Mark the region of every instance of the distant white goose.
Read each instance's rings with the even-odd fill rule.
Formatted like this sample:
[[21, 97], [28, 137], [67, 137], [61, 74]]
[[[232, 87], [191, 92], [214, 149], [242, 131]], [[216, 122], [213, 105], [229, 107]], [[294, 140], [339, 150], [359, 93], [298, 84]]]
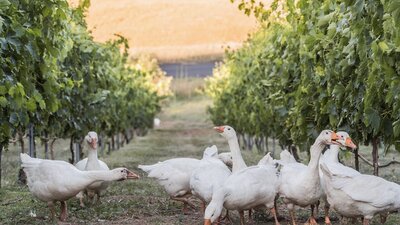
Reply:
[[67, 206], [65, 201], [72, 197], [76, 196], [79, 192], [96, 181], [116, 181], [128, 179], [137, 179], [139, 176], [125, 168], [118, 168], [108, 171], [83, 171], [79, 170], [71, 164], [64, 161], [54, 160], [47, 160], [32, 158], [29, 155], [20, 153], [20, 157], [22, 162], [22, 167], [27, 176], [27, 184], [31, 193], [37, 198], [48, 203], [53, 219], [55, 214], [54, 205], [55, 201], [61, 201], [61, 209], [60, 220], [65, 221], [67, 217]]
[[224, 207], [229, 210], [238, 210], [240, 213], [241, 224], [243, 225], [244, 223], [243, 211], [251, 209], [260, 206], [264, 206], [271, 211], [274, 217], [276, 225], [280, 225], [279, 224], [274, 207], [274, 203], [275, 197], [278, 191], [279, 183], [277, 175], [276, 176], [277, 171], [273, 165], [273, 160], [269, 154], [262, 159], [258, 165], [245, 168], [229, 176], [222, 186], [222, 187], [214, 192], [210, 204], [207, 206], [204, 217], [204, 225], [211, 225], [221, 214], [222, 210]]
[[203, 204], [203, 211], [205, 208], [205, 204], [210, 202], [213, 194], [216, 190], [220, 188], [227, 178], [230, 176], [231, 172], [227, 166], [220, 160], [216, 158], [218, 151], [217, 147], [214, 145], [208, 148], [204, 152], [203, 157], [198, 168], [194, 170], [191, 176], [190, 181], [190, 186], [192, 194], [202, 200]]
[[291, 159], [287, 162], [280, 160], [276, 161], [283, 166], [280, 172], [280, 181], [279, 194], [289, 209], [293, 225], [296, 224], [294, 212], [294, 205], [304, 207], [311, 205], [312, 212], [309, 221], [312, 224], [317, 224], [314, 215], [314, 206], [322, 196], [322, 188], [320, 183], [319, 170], [318, 168], [320, 155], [325, 146], [334, 143], [338, 138], [335, 132], [328, 130], [323, 130], [315, 141], [310, 150], [311, 156], [309, 163], [306, 165], [295, 162]]
[[[109, 169], [106, 163], [98, 159], [98, 154], [97, 148], [98, 136], [96, 132], [91, 131], [85, 136], [85, 140], [89, 146], [88, 151], [88, 157], [80, 161], [75, 165], [79, 170], [86, 171], [99, 170], [108, 171]], [[96, 182], [90, 185], [86, 189], [87, 195], [91, 198], [97, 194], [97, 203], [100, 202], [100, 196], [101, 192], [107, 188], [109, 184], [106, 180], [101, 182]], [[84, 191], [82, 191], [76, 196], [79, 198], [81, 207], [84, 207], [83, 199], [84, 197]]]
[[161, 120], [158, 118], [154, 118], [153, 123], [154, 127], [159, 127], [161, 123]]

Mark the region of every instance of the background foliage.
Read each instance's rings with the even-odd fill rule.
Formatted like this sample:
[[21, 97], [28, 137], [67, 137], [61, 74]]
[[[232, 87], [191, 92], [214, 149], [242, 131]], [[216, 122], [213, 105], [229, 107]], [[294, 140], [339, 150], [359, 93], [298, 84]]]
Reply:
[[154, 66], [150, 69], [136, 67], [128, 62], [128, 47], [126, 39], [119, 37], [115, 40], [104, 43], [94, 42], [87, 28], [84, 18], [84, 14], [91, 1], [82, 1], [76, 9], [70, 8], [66, 0], [49, 0], [39, 1], [17, 0], [0, 0], [0, 119], [0, 151], [8, 146], [9, 141], [18, 133], [24, 133], [29, 125], [34, 125], [36, 135], [40, 136], [45, 134], [53, 138], [66, 138], [77, 139], [82, 137], [90, 130], [96, 130], [109, 136], [126, 130], [152, 127], [154, 115], [160, 110], [160, 101], [170, 94], [168, 90], [170, 80]]
[[382, 141], [387, 148], [392, 144], [400, 151], [400, 116], [399, 111], [400, 75], [400, 6], [398, 1], [359, 0], [291, 1], [281, 1], [275, 0], [267, 11], [263, 5], [253, 1], [240, 1], [239, 8], [248, 13], [255, 13], [263, 24], [262, 28], [251, 37], [242, 49], [227, 54], [222, 65], [216, 69], [213, 77], [208, 80], [207, 93], [213, 98], [214, 104], [209, 110], [214, 124], [231, 124], [240, 131], [250, 134], [277, 138], [281, 144], [287, 146], [293, 143], [304, 150], [308, 148], [320, 130], [327, 128], [337, 130], [346, 130], [358, 142], [366, 144], [372, 143], [375, 148]]

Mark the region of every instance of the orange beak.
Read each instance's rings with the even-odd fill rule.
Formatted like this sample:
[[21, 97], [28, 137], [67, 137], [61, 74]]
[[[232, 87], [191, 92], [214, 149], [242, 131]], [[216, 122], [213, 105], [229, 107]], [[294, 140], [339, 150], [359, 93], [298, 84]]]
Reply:
[[128, 170], [127, 179], [139, 179], [140, 177], [140, 176]]
[[345, 144], [348, 148], [349, 147], [354, 150], [355, 149], [358, 147], [353, 143], [352, 139], [348, 137], [349, 138], [346, 138]]
[[94, 149], [98, 148], [97, 147], [97, 139], [92, 139], [92, 143], [91, 141], [90, 146]]
[[336, 141], [336, 140], [340, 139], [338, 135], [334, 132], [332, 132], [331, 139], [332, 141]]
[[214, 131], [215, 130], [220, 133], [223, 133], [224, 131], [224, 126], [217, 126], [219, 127], [214, 127]]
[[211, 225], [212, 224], [210, 219], [205, 219], [204, 221], [204, 225]]

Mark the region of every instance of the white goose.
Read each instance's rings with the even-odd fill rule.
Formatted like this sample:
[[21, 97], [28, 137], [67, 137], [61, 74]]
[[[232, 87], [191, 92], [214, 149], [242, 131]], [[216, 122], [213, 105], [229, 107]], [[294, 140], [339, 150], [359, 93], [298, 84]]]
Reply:
[[[210, 202], [212, 198], [213, 193], [221, 187], [225, 181], [231, 174], [231, 172], [227, 166], [223, 164], [218, 160], [214, 159], [212, 156], [217, 154], [218, 151], [215, 145], [204, 152], [203, 158], [199, 167], [192, 173], [190, 181], [190, 185], [192, 193], [202, 201], [203, 213], [205, 208], [205, 204]], [[214, 129], [227, 139], [230, 147], [230, 154], [225, 153], [221, 153], [219, 158], [224, 158], [227, 156], [225, 160], [221, 159], [224, 163], [229, 165], [228, 162], [231, 162], [230, 165], [235, 173], [236, 172], [247, 167], [241, 155], [239, 146], [235, 130], [229, 126], [220, 126], [218, 127], [214, 127]]]
[[202, 201], [203, 205], [203, 212], [205, 208], [205, 204], [210, 202], [213, 194], [216, 190], [220, 188], [225, 181], [231, 174], [231, 172], [227, 166], [220, 160], [215, 157], [218, 153], [217, 147], [214, 145], [208, 148], [204, 151], [203, 158], [200, 163], [199, 167], [193, 171], [190, 179], [190, 183], [191, 193]]
[[[361, 174], [359, 172], [349, 167], [345, 166], [339, 162], [338, 157], [341, 145], [334, 144], [329, 146], [331, 147], [324, 152], [320, 159], [319, 164], [325, 163], [332, 171], [341, 172], [350, 175], [352, 174], [355, 175]], [[323, 192], [322, 198], [325, 203], [324, 212], [325, 210], [325, 224], [331, 224], [329, 217], [329, 209], [330, 207], [325, 193], [326, 187], [323, 177], [323, 173], [321, 169], [319, 169], [320, 180]], [[336, 132], [339, 138], [337, 142], [341, 143], [342, 146], [349, 147], [352, 149], [354, 149], [358, 147], [355, 145], [347, 132], [339, 131], [341, 132]]]
[[[228, 142], [232, 158], [232, 174], [236, 173], [246, 168], [247, 168], [247, 166], [242, 156], [236, 132], [231, 126], [226, 125], [222, 126], [214, 127], [214, 129], [222, 135]], [[240, 217], [240, 219], [244, 221], [244, 213], [243, 211], [239, 211]], [[251, 213], [252, 211], [250, 208], [249, 210], [249, 217], [251, 217]]]
[[97, 181], [113, 181], [139, 178], [139, 176], [125, 168], [118, 168], [108, 171], [81, 171], [69, 163], [57, 160], [47, 160], [32, 158], [29, 155], [20, 153], [20, 157], [22, 162], [22, 167], [27, 176], [27, 183], [30, 191], [34, 196], [40, 200], [47, 202], [52, 214], [53, 219], [55, 214], [54, 205], [55, 201], [61, 201], [61, 209], [60, 220], [65, 221], [67, 217], [67, 206], [65, 201], [72, 197], [76, 196], [79, 192], [91, 184]]
[[269, 154], [260, 161], [259, 165], [246, 168], [234, 173], [228, 177], [221, 188], [214, 192], [210, 204], [207, 206], [204, 217], [204, 225], [211, 225], [221, 214], [223, 207], [224, 207], [228, 210], [237, 210], [240, 212], [241, 222], [242, 225], [244, 224], [243, 210], [252, 210], [250, 209], [260, 206], [264, 206], [271, 211], [274, 217], [276, 225], [280, 225], [279, 224], [274, 207], [274, 203], [275, 197], [278, 191], [279, 183], [277, 175], [276, 176], [277, 171], [275, 167], [271, 165], [273, 161]]
[[[172, 200], [180, 201], [184, 203], [183, 213], [187, 213], [187, 204], [193, 208], [195, 206], [187, 199], [191, 196], [190, 181], [190, 177], [193, 171], [200, 166], [200, 160], [192, 158], [175, 158], [171, 159], [151, 165], [139, 165], [138, 168], [139, 168], [148, 174], [148, 177], [156, 179], [159, 184], [163, 187]], [[225, 155], [223, 159], [228, 159]], [[227, 162], [229, 163], [229, 159]]]
[[[97, 150], [97, 145], [98, 137], [96, 132], [91, 131], [85, 136], [85, 140], [89, 146], [88, 151], [88, 157], [81, 160], [75, 165], [78, 169], [83, 171], [100, 170], [106, 171], [110, 170], [106, 163], [98, 159]], [[88, 186], [86, 189], [87, 194], [89, 198], [93, 198], [93, 196], [97, 195], [97, 203], [101, 202], [100, 201], [100, 196], [101, 192], [107, 188], [109, 184], [110, 183], [106, 181], [96, 182]], [[83, 199], [84, 197], [84, 191], [82, 191], [76, 196], [79, 198], [81, 207], [84, 207]]]
[[400, 185], [386, 180], [377, 176], [360, 174], [356, 175], [350, 175], [343, 173], [333, 173], [328, 165], [322, 162], [321, 167], [323, 172], [327, 198], [330, 205], [334, 210], [343, 216], [348, 217], [363, 217], [363, 225], [367, 225], [374, 215], [384, 213], [400, 210]]
[[311, 154], [310, 162], [307, 166], [303, 164], [291, 161], [287, 162], [280, 160], [276, 161], [283, 166], [280, 172], [280, 181], [279, 194], [289, 209], [293, 225], [296, 225], [294, 207], [295, 205], [303, 207], [311, 205], [312, 212], [309, 221], [312, 224], [317, 224], [314, 215], [314, 209], [315, 205], [322, 196], [322, 190], [320, 182], [318, 164], [319, 166], [319, 160], [321, 153], [325, 146], [333, 143], [338, 137], [335, 132], [328, 130], [323, 130], [315, 141], [310, 150]]
[[191, 196], [190, 187], [190, 176], [192, 172], [197, 168], [200, 163], [200, 160], [191, 158], [175, 158], [171, 159], [151, 165], [140, 165], [137, 167], [147, 173], [149, 178], [155, 178], [159, 184], [163, 187], [172, 200], [180, 201], [184, 203], [183, 213], [187, 213], [187, 204], [193, 208], [195, 206], [187, 199]]

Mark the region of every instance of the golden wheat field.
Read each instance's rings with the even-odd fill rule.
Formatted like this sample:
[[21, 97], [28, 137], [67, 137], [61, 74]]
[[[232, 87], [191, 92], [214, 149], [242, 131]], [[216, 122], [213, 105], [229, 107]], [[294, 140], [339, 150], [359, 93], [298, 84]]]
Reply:
[[[92, 0], [86, 19], [95, 40], [102, 42], [114, 37], [114, 34], [121, 34], [129, 40], [131, 55], [145, 53], [153, 55], [163, 62], [178, 61], [184, 59], [196, 59], [221, 57], [226, 47], [237, 48], [247, 38], [249, 34], [257, 28], [256, 18], [247, 16], [237, 8], [237, 4], [233, 4], [228, 0], [116, 0]], [[78, 0], [71, 0], [71, 5], [76, 5]]]

